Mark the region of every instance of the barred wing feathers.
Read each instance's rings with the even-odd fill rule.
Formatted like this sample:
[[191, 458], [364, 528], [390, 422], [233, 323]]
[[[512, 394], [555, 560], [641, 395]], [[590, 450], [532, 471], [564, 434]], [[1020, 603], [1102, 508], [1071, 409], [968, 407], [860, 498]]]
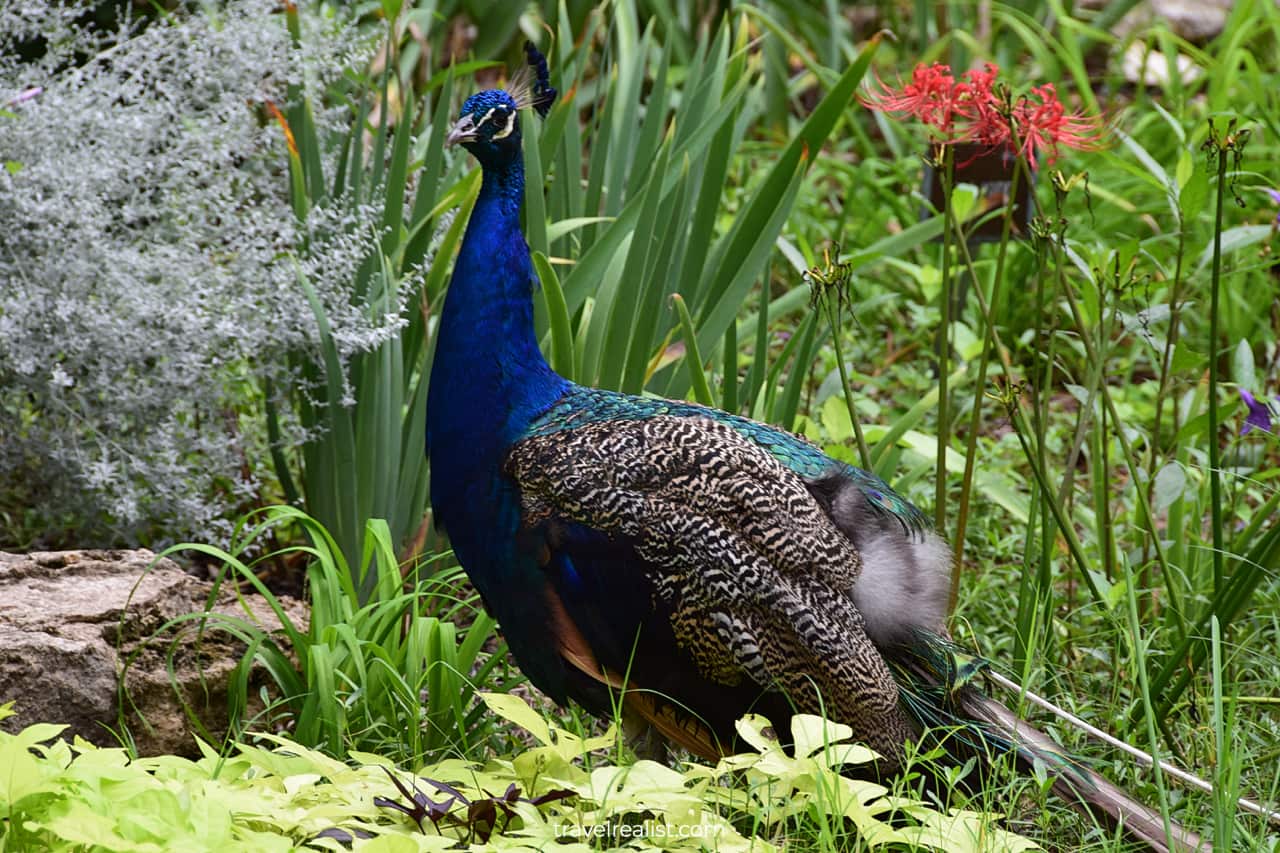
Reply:
[[[721, 419], [671, 412], [631, 418], [580, 418], [557, 429], [535, 430], [511, 449], [505, 469], [521, 492], [524, 537], [540, 544], [568, 625], [558, 628], [565, 659], [576, 668], [598, 667], [592, 678], [617, 681], [623, 672], [643, 673], [650, 650], [674, 637], [686, 677], [667, 679], [677, 701], [701, 684], [762, 695], [784, 693], [800, 712], [826, 712], [849, 725], [885, 758], [886, 770], [896, 765], [912, 730], [899, 704], [896, 681], [865, 631], [863, 620], [850, 595], [862, 567], [859, 553], [799, 476], [772, 453]], [[578, 588], [608, 586], [617, 572], [641, 573], [651, 596], [648, 602], [579, 594]], [[599, 650], [631, 649], [634, 660], [606, 660]], [[655, 689], [637, 676], [639, 687]]]

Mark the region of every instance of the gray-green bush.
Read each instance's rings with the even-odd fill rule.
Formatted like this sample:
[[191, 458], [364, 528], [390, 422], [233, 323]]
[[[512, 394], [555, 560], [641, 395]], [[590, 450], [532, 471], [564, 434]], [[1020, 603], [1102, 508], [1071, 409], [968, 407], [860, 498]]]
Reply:
[[[0, 5], [0, 259], [0, 484], [7, 540], [19, 539], [23, 513], [33, 530], [28, 541], [0, 542], [8, 547], [37, 545], [50, 519], [71, 518], [61, 536], [82, 546], [195, 539], [225, 543], [235, 510], [255, 506], [268, 456], [255, 406], [261, 387], [287, 388], [291, 379], [285, 352], [315, 349], [315, 318], [297, 284], [299, 263], [319, 295], [343, 357], [372, 348], [398, 331], [400, 311], [376, 312], [351, 300], [348, 285], [376, 226], [363, 210], [319, 211], [299, 226], [288, 197], [286, 140], [264, 104], [282, 103], [290, 83], [321, 90], [363, 58], [354, 29], [339, 19], [304, 14], [302, 46], [294, 46], [276, 2], [240, 0], [197, 12], [182, 10], [146, 24], [134, 19], [105, 34], [76, 22], [83, 9], [46, 2]], [[321, 128], [350, 124], [349, 109], [340, 99], [312, 99]], [[298, 424], [286, 423], [281, 441], [294, 445], [307, 437]], [[306, 243], [306, 255], [295, 260], [293, 249]]]

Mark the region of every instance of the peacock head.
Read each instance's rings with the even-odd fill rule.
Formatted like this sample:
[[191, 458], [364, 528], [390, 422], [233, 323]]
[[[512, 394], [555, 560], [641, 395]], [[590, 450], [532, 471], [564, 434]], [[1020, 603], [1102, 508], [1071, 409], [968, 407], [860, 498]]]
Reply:
[[446, 145], [460, 144], [470, 152], [484, 165], [497, 165], [521, 156], [521, 137], [519, 119], [519, 104], [507, 91], [497, 89], [475, 93], [464, 102], [459, 119], [450, 130], [446, 138]]
[[532, 106], [544, 119], [558, 92], [550, 84], [546, 59], [531, 42], [524, 43], [527, 63], [513, 78], [507, 90], [493, 89], [474, 94], [464, 102], [459, 119], [447, 134], [446, 145], [461, 144], [485, 166], [502, 166], [521, 157], [519, 109]]

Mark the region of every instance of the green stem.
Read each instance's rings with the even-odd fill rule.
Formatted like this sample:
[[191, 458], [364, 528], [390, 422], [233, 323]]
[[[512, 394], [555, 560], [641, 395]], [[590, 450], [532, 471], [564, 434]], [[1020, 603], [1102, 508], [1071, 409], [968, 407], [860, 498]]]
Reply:
[[[1124, 429], [1117, 429], [1116, 434], [1129, 475], [1135, 483], [1135, 493], [1143, 516], [1153, 525], [1155, 516], [1145, 489], [1137, 487], [1140, 464]], [[1162, 575], [1165, 579], [1171, 609], [1179, 621], [1181, 629], [1186, 629], [1186, 616], [1172, 581], [1168, 556], [1154, 528], [1151, 532], [1151, 540]], [[1086, 358], [1090, 364], [1098, 364], [1098, 356], [1091, 337], [1083, 331], [1087, 329], [1079, 304], [1070, 288], [1063, 281], [1062, 292], [1067, 302], [1074, 322], [1081, 333], [1079, 338], [1086, 351]], [[1104, 381], [1098, 389], [1113, 424], [1121, 425], [1124, 421], [1120, 416], [1107, 386]], [[1064, 265], [1063, 246], [1056, 240], [1050, 240], [1057, 272], [1061, 278]], [[1018, 169], [1028, 169], [1024, 161], [1019, 157]], [[1038, 205], [1033, 196], [1033, 204]]]
[[954, 158], [951, 146], [943, 145], [940, 174], [944, 196], [944, 218], [946, 225], [944, 232], [940, 296], [941, 306], [941, 328], [938, 345], [939, 383], [939, 399], [937, 433], [937, 453], [935, 479], [935, 528], [940, 531], [944, 529], [946, 514], [946, 452], [949, 446], [949, 397], [947, 383], [949, 373], [951, 280], [950, 263], [953, 215], [951, 197]]
[[[1042, 240], [1036, 248], [1036, 275], [1033, 341], [1044, 342], [1041, 352], [1042, 377], [1037, 382], [1033, 381], [1031, 411], [1034, 417], [1036, 461], [1041, 471], [1047, 472], [1046, 431], [1048, 390], [1051, 386], [1056, 358], [1058, 315], [1045, 309], [1053, 301], [1046, 291], [1046, 264], [1048, 256], [1047, 242]], [[1064, 508], [1070, 505], [1065, 498], [1054, 503], [1053, 495], [1037, 488], [1036, 501], [1040, 508], [1040, 519], [1036, 573], [1037, 612], [1043, 615], [1044, 633], [1041, 660], [1047, 664], [1054, 639], [1052, 628], [1053, 612], [1051, 602], [1052, 597], [1053, 559], [1056, 543], [1053, 533], [1056, 518], [1049, 504]], [[1068, 608], [1074, 609], [1076, 585], [1068, 582], [1066, 590]], [[1028, 368], [1028, 374], [1033, 376], [1036, 366], [1033, 362]], [[1070, 478], [1069, 469], [1063, 479], [1065, 484]]]
[[697, 342], [696, 330], [683, 297], [678, 293], [672, 294], [670, 298], [676, 309], [686, 346], [685, 360], [691, 381], [691, 387], [698, 403], [708, 407], [714, 407], [714, 403], [703, 367], [703, 363]]
[[[1037, 276], [1034, 341], [1044, 341], [1041, 353], [1040, 377], [1030, 383], [1032, 426], [1035, 437], [1034, 449], [1039, 470], [1045, 473], [1045, 483], [1049, 469], [1049, 459], [1047, 451], [1048, 409], [1056, 362], [1056, 348], [1058, 341], [1058, 314], [1045, 309], [1047, 305], [1056, 304], [1055, 294], [1065, 287], [1061, 269], [1055, 257], [1054, 275], [1052, 279], [1054, 293], [1046, 293], [1044, 266], [1044, 259], [1038, 259], [1039, 272]], [[1065, 518], [1071, 505], [1068, 500], [1055, 500], [1052, 491], [1041, 489], [1037, 495], [1042, 507], [1038, 573], [1043, 591], [1050, 588], [1055, 543], [1050, 522], [1051, 514], [1056, 519], [1060, 513]], [[1066, 591], [1069, 607], [1074, 607], [1075, 585], [1069, 584]], [[1047, 257], [1049, 253], [1041, 246], [1037, 253]], [[1028, 374], [1034, 377], [1035, 364], [1028, 368]], [[1081, 571], [1087, 575], [1087, 570], [1082, 566]], [[1067, 471], [1064, 481], [1071, 475]]]
[[855, 436], [862, 467], [869, 472], [873, 470], [871, 455], [862, 430], [854, 405], [853, 393], [844, 358], [840, 339], [839, 312], [836, 302], [840, 297], [829, 294], [824, 297], [831, 330], [833, 343], [846, 406]]
[[1213, 552], [1213, 589], [1215, 596], [1222, 586], [1224, 553], [1218, 408], [1219, 303], [1221, 266], [1221, 238], [1223, 230], [1224, 200], [1228, 151], [1226, 147], [1218, 149], [1217, 203], [1212, 262], [1209, 346], [1209, 455]]
[[735, 322], [727, 325], [723, 347], [723, 356], [724, 370], [722, 386], [722, 408], [726, 411], [736, 414], [738, 409], [738, 345]]
[[1157, 719], [1146, 662], [1147, 658], [1147, 649], [1141, 633], [1136, 591], [1132, 583], [1125, 583], [1126, 614], [1132, 643], [1131, 654], [1131, 663], [1138, 677], [1140, 705], [1146, 726], [1146, 731], [1160, 806], [1160, 811], [1166, 838], [1172, 838], [1168, 797], [1160, 754], [1160, 743], [1156, 725]]
[[[1155, 515], [1145, 489], [1138, 486], [1140, 466], [1138, 458], [1123, 428], [1116, 428], [1115, 436], [1119, 442], [1129, 476], [1135, 484], [1135, 496], [1141, 511], [1141, 516], [1147, 518], [1153, 526]], [[1100, 358], [1092, 337], [1084, 331], [1088, 328], [1074, 293], [1063, 281], [1061, 291], [1067, 303], [1074, 323], [1081, 332], [1079, 339], [1085, 350], [1086, 358], [1091, 365], [1100, 364]], [[1120, 416], [1107, 385], [1104, 381], [1097, 389], [1112, 424], [1119, 425], [1125, 422]], [[1166, 552], [1156, 531], [1151, 530], [1152, 542], [1163, 577], [1170, 578], [1169, 564]], [[1186, 616], [1173, 583], [1167, 582], [1166, 587], [1169, 597], [1170, 607], [1185, 629]], [[1061, 277], [1064, 264], [1063, 247], [1055, 239], [1051, 242], [1057, 274]]]
[[[1104, 407], [1100, 409], [1095, 435], [1097, 443], [1095, 457], [1101, 463], [1093, 468], [1096, 500], [1095, 515], [1103, 559], [1103, 571], [1108, 580], [1114, 582], [1116, 565], [1114, 533], [1111, 514], [1111, 502], [1106, 488], [1111, 462], [1109, 453], [1110, 445], [1107, 438], [1108, 420], [1108, 410]], [[1099, 320], [1096, 346], [1100, 357], [1093, 367], [1093, 380], [1097, 388], [1105, 381], [1107, 345], [1111, 338], [1111, 324], [1107, 320], [1107, 283], [1100, 275], [1098, 283]], [[1116, 423], [1116, 430], [1122, 429], [1121, 425]], [[1135, 488], [1141, 489], [1140, 484], [1135, 483]]]
[[[1076, 564], [1094, 602], [1104, 606], [1104, 599], [1093, 577], [1088, 570], [1088, 561], [1070, 519], [1066, 517], [1063, 508], [1051, 498], [1044, 501], [1045, 507], [1053, 517], [1066, 544], [1068, 551]], [[1038, 485], [1044, 496], [1051, 495], [1052, 491], [1048, 481], [1046, 470], [1041, 467], [1039, 455], [1029, 446], [1026, 438], [1027, 426], [1017, 403], [1009, 407], [1010, 421], [1024, 453], [1030, 464]]]
[[[1160, 457], [1160, 428], [1163, 417], [1163, 404], [1167, 395], [1172, 371], [1172, 359], [1177, 342], [1180, 323], [1180, 300], [1186, 237], [1188, 228], [1183, 210], [1179, 205], [1179, 230], [1174, 275], [1170, 293], [1170, 317], [1169, 328], [1160, 362], [1161, 376], [1155, 400], [1148, 465], [1147, 488], [1149, 501], [1153, 499], [1155, 478]], [[1141, 586], [1145, 589], [1150, 587], [1150, 573], [1148, 560], [1153, 534], [1149, 534], [1144, 540], [1141, 563]], [[1172, 422], [1169, 434], [1171, 438], [1167, 453], [1168, 458], [1177, 458], [1178, 406], [1172, 406], [1170, 410]], [[1147, 595], [1139, 604], [1144, 605], [1152, 601]], [[1155, 529], [1154, 521], [1149, 521], [1151, 531]], [[1172, 583], [1173, 578], [1166, 578], [1166, 583]]]
[[[972, 483], [976, 464], [976, 446], [981, 424], [981, 414], [986, 375], [990, 356], [995, 345], [992, 324], [988, 322], [984, 324], [984, 340], [979, 362], [977, 379], [974, 389], [968, 435], [966, 440], [965, 465], [962, 477], [954, 542], [954, 559], [950, 602], [953, 610], [957, 599], [960, 573], [959, 568], [963, 563], [968, 516], [970, 507]], [[1008, 197], [1010, 201], [1003, 214], [1002, 230], [991, 293], [990, 305], [993, 316], [999, 303], [1014, 211], [1014, 203], [1018, 196], [1020, 171], [1015, 170], [1011, 180]]]

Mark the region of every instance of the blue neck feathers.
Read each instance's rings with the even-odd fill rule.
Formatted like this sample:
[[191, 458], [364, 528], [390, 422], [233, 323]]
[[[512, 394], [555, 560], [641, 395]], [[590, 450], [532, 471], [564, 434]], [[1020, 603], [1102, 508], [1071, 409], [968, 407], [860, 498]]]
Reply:
[[570, 385], [548, 367], [534, 334], [532, 295], [534, 279], [528, 246], [520, 229], [519, 214], [524, 192], [524, 167], [517, 147], [515, 156], [483, 163], [483, 183], [465, 233], [440, 321], [429, 389], [426, 442], [431, 455], [433, 505], [442, 506], [441, 492], [464, 488], [460, 481], [496, 470], [507, 447], [521, 435], [532, 419], [548, 408]]

